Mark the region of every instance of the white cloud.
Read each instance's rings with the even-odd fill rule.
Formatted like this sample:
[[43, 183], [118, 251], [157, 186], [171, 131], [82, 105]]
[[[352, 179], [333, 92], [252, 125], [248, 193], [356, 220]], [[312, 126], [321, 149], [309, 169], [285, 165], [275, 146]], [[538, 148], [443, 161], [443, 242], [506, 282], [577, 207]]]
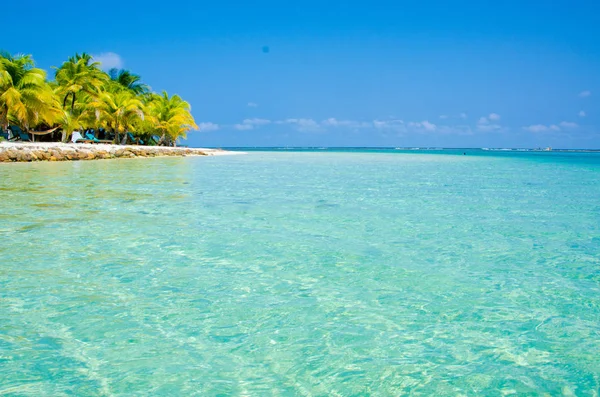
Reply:
[[448, 116], [446, 115], [440, 115], [439, 118], [442, 119], [448, 119]]
[[211, 122], [203, 122], [198, 124], [199, 130], [199, 131], [203, 132], [214, 131], [219, 129], [220, 127], [219, 125]]
[[93, 60], [100, 63], [102, 70], [108, 70], [114, 68], [121, 69], [123, 66], [123, 62], [121, 58], [118, 54], [111, 52], [102, 53], [97, 55], [92, 55]]
[[491, 123], [491, 121], [498, 121], [501, 117], [495, 113], [491, 113], [486, 117], [481, 117], [477, 122], [476, 129], [482, 132], [487, 132], [498, 131], [502, 129], [502, 126], [497, 123]]
[[568, 129], [577, 128], [578, 126], [578, 124], [573, 122], [568, 122], [564, 121], [560, 123], [560, 126], [564, 128], [570, 128]]
[[583, 91], [579, 94], [579, 97], [583, 98], [591, 96], [591, 91], [587, 90]]
[[385, 121], [375, 120], [373, 120], [373, 126], [378, 129], [382, 129], [387, 127], [388, 125], [389, 124]]
[[[300, 131], [314, 131], [312, 132], [325, 131], [328, 129], [353, 129], [376, 130], [383, 134], [392, 133], [403, 135], [409, 132], [420, 133], [452, 134], [459, 135], [472, 135], [474, 131], [473, 127], [468, 125], [439, 125], [427, 120], [416, 122], [405, 122], [400, 119], [391, 118], [387, 119], [376, 119], [368, 122], [355, 120], [342, 120], [332, 117], [321, 121], [317, 121], [311, 118], [291, 118], [273, 121], [261, 119], [247, 119], [233, 126], [239, 130], [251, 130], [258, 126], [270, 123], [280, 125], [289, 125]], [[481, 124], [480, 131], [492, 131], [503, 130], [502, 126], [494, 123], [490, 123], [486, 116], [486, 124]], [[449, 116], [448, 119], [457, 117], [455, 116]]]
[[254, 129], [254, 126], [249, 124], [235, 124], [233, 127], [237, 130], [241, 131], [246, 130], [250, 130]]
[[554, 125], [549, 125], [549, 126], [541, 124], [535, 124], [537, 125], [532, 125], [522, 128], [530, 132], [534, 133], [538, 133], [552, 131], [559, 131], [561, 130], [559, 126], [552, 124]]
[[537, 133], [541, 132], [545, 132], [549, 130], [549, 127], [545, 125], [539, 124], [535, 124], [537, 125], [532, 125], [522, 128], [530, 132]]
[[399, 119], [393, 119], [391, 120], [373, 120], [372, 125], [377, 129], [397, 129], [400, 127], [404, 127], [404, 121]]
[[485, 116], [480, 118], [477, 123], [481, 125], [485, 124], [489, 124], [490, 121], [496, 121], [500, 120], [501, 116], [495, 113], [492, 113], [487, 116], [488, 117]]
[[258, 125], [266, 125], [271, 123], [271, 120], [265, 119], [255, 118], [251, 118], [253, 119], [247, 119], [243, 120], [243, 123], [247, 124]]
[[581, 110], [578, 114], [579, 117], [586, 117], [586, 115], [587, 115], [585, 111]]
[[303, 131], [316, 131], [321, 129], [320, 125], [316, 121], [312, 119], [302, 118], [291, 118], [275, 122], [278, 124], [287, 124], [294, 125], [298, 130]]
[[238, 130], [251, 130], [258, 126], [271, 124], [271, 120], [266, 119], [254, 118], [252, 119], [247, 119], [243, 120], [241, 124], [236, 124], [235, 123], [234, 128]]
[[247, 106], [250, 107], [258, 107], [258, 104], [254, 102], [248, 102]]
[[409, 122], [408, 125], [410, 127], [414, 127], [420, 129], [422, 129], [428, 131], [435, 131], [437, 127], [436, 125], [426, 120], [425, 121], [419, 122]]
[[436, 129], [436, 125], [427, 121], [423, 121], [421, 124], [425, 130], [432, 131], [433, 131]]
[[466, 119], [468, 117], [466, 113], [462, 112], [464, 113], [460, 113], [459, 118], [464, 119]]
[[349, 123], [353, 123], [350, 121], [338, 120], [335, 118], [329, 118], [323, 121], [322, 120], [322, 124], [328, 126], [332, 126], [336, 127], [346, 125]]
[[335, 118], [328, 118], [320, 123], [324, 126], [336, 127], [359, 128], [366, 128], [371, 126], [371, 123], [357, 121], [351, 120], [338, 120]]
[[488, 132], [497, 131], [501, 129], [502, 128], [500, 125], [496, 124], [478, 124], [477, 127], [478, 130], [484, 132]]

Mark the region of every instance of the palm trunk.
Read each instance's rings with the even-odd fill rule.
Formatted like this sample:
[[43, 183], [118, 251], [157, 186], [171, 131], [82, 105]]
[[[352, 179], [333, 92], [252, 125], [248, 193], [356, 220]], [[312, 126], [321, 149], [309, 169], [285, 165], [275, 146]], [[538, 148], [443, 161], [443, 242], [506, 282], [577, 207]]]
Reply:
[[119, 128], [119, 123], [117, 118], [117, 122], [116, 120], [114, 128], [115, 134], [115, 140], [117, 144], [123, 144], [120, 141], [120, 136], [118, 132]]

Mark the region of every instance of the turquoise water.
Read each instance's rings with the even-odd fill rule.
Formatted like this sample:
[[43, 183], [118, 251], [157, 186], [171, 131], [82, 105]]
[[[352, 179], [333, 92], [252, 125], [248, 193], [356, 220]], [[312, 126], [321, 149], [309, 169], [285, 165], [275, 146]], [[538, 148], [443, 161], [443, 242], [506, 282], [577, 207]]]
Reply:
[[504, 395], [598, 396], [600, 384], [600, 155], [580, 153], [450, 153], [349, 152], [255, 152], [239, 156], [146, 159], [0, 165], [0, 395], [29, 396], [116, 396], [239, 395], [243, 396]]

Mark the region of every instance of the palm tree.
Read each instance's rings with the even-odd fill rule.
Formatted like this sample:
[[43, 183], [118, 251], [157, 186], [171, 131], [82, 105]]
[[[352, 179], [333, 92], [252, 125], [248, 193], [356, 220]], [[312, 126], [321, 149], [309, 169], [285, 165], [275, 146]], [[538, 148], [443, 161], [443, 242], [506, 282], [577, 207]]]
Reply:
[[0, 124], [3, 128], [7, 128], [9, 122], [15, 123], [27, 131], [31, 128], [42, 124], [51, 125], [61, 116], [60, 107], [56, 97], [51, 87], [46, 80], [46, 71], [34, 67], [34, 61], [30, 55], [19, 55], [13, 56], [6, 53], [0, 53]]
[[190, 105], [177, 95], [170, 96], [165, 92], [158, 94], [150, 92], [150, 88], [141, 82], [141, 77], [126, 70], [112, 69], [109, 74], [102, 71], [92, 57], [88, 53], [75, 54], [55, 70], [55, 81], [48, 83], [45, 71], [35, 67], [32, 57], [28, 55], [11, 55], [0, 51], [0, 127], [6, 128], [9, 123], [17, 125], [27, 131], [40, 126], [61, 127], [63, 133], [62, 140], [65, 141], [73, 131], [84, 128], [103, 127], [115, 134], [117, 142], [121, 133], [139, 131], [161, 135], [162, 139], [175, 144], [178, 138], [186, 136], [187, 131], [198, 128], [191, 113]]
[[181, 137], [185, 138], [187, 131], [198, 128], [192, 115], [190, 104], [177, 95], [169, 96], [167, 92], [163, 90], [162, 94], [154, 94], [150, 96], [147, 102], [147, 109], [149, 125], [146, 127], [158, 132], [163, 140], [167, 137], [174, 143]]
[[131, 90], [134, 94], [138, 95], [145, 94], [149, 92], [149, 87], [141, 82], [141, 76], [134, 74], [129, 71], [124, 69], [119, 69], [114, 68], [109, 71], [110, 79], [121, 87]]
[[87, 128], [89, 126], [94, 124], [89, 122], [90, 118], [87, 113], [83, 112], [77, 108], [74, 110], [67, 109], [63, 111], [61, 116], [57, 123], [59, 124], [62, 131], [62, 136], [61, 141], [66, 142], [74, 131], [76, 131]]
[[68, 58], [68, 62], [76, 63], [81, 60], [83, 60], [85, 64], [89, 66], [93, 59], [93, 58], [90, 54], [83, 52], [82, 54], [76, 53], [75, 55]]
[[84, 93], [91, 96], [98, 95], [108, 80], [108, 75], [99, 69], [100, 64], [97, 62], [93, 62], [91, 56], [85, 53], [81, 55], [77, 54], [74, 57], [70, 57], [68, 61], [64, 62], [61, 67], [56, 69], [55, 78], [58, 88], [58, 92], [63, 100], [63, 108], [67, 108], [67, 101], [71, 96], [71, 110], [74, 110], [76, 98], [79, 93]]
[[95, 119], [97, 123], [115, 134], [117, 143], [119, 140], [119, 134], [125, 132], [135, 132], [136, 126], [144, 120], [144, 106], [141, 100], [128, 91], [124, 90], [120, 90], [113, 92], [104, 92], [94, 99], [90, 101], [87, 107], [87, 116]]

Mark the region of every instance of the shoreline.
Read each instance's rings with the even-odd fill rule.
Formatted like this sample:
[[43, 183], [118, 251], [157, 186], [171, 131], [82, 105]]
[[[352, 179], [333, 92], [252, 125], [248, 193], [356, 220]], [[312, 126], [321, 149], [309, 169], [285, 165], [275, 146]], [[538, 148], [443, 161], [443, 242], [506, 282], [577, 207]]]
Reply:
[[241, 152], [236, 152], [219, 149], [175, 147], [131, 145], [73, 143], [48, 142], [42, 143], [23, 143], [2, 141], [0, 145], [0, 163], [50, 161], [78, 161], [123, 158], [181, 156], [208, 156], [241, 154]]

